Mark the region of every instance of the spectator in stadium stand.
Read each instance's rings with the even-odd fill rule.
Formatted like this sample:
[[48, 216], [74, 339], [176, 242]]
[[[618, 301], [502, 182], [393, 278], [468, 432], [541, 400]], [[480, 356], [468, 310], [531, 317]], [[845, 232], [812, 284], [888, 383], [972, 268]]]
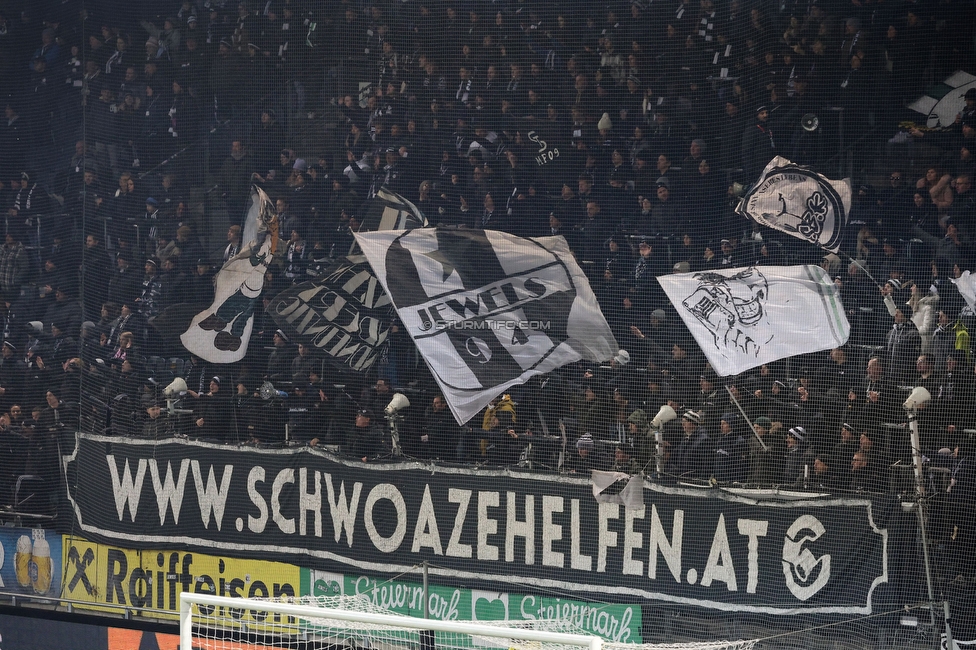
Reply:
[[292, 360], [289, 370], [292, 381], [299, 382], [306, 380], [310, 372], [314, 370], [317, 371], [321, 366], [322, 360], [314, 354], [313, 348], [307, 343], [299, 342], [297, 348], [298, 354]]
[[785, 447], [785, 442], [781, 432], [782, 428], [781, 423], [773, 423], [768, 417], [760, 416], [753, 420], [753, 435], [749, 437], [749, 468], [747, 482], [752, 485], [774, 485], [782, 482]]
[[787, 485], [803, 486], [809, 479], [813, 470], [815, 454], [809, 443], [806, 429], [801, 426], [790, 427], [785, 437], [786, 451], [784, 462], [782, 482]]
[[898, 307], [894, 315], [894, 323], [887, 336], [886, 345], [888, 364], [892, 381], [898, 384], [902, 384], [909, 380], [917, 359], [921, 350], [921, 337], [915, 324], [905, 316], [904, 307]]
[[282, 330], [279, 329], [274, 332], [273, 339], [273, 349], [268, 358], [266, 378], [272, 381], [289, 377], [292, 360], [295, 358], [296, 352], [292, 347], [288, 338]]
[[28, 275], [30, 263], [28, 252], [20, 240], [17, 229], [12, 229], [7, 232], [4, 245], [0, 250], [0, 290], [7, 299], [13, 300], [19, 297], [21, 289]]
[[755, 123], [744, 130], [742, 135], [741, 164], [746, 177], [750, 182], [754, 182], [771, 159], [777, 155], [778, 144], [775, 137], [780, 137], [778, 133], [774, 138], [769, 121], [770, 112], [767, 106], [763, 105], [756, 108], [755, 113]]
[[233, 426], [233, 404], [231, 400], [221, 389], [222, 379], [218, 376], [213, 376], [209, 382], [208, 392], [203, 394], [192, 390], [187, 391], [189, 395], [197, 401], [193, 404], [194, 416], [194, 431], [192, 435], [223, 442], [235, 442]]
[[611, 460], [601, 448], [597, 448], [596, 442], [591, 433], [583, 433], [577, 440], [575, 444], [576, 452], [568, 462], [570, 473], [589, 476], [592, 470], [607, 471], [611, 465]]
[[428, 459], [440, 459], [450, 461], [455, 460], [461, 434], [442, 394], [435, 394], [425, 411], [419, 437], [416, 443], [416, 453], [419, 458]]
[[9, 340], [5, 340], [0, 349], [0, 411], [7, 412], [11, 406], [21, 399], [22, 387], [22, 380], [25, 368], [22, 358], [18, 357], [16, 345]]
[[875, 493], [882, 491], [882, 482], [877, 471], [877, 461], [873, 453], [859, 449], [853, 454], [851, 462], [851, 480], [850, 489], [854, 491], [862, 491]]
[[364, 463], [376, 458], [383, 453], [384, 430], [378, 425], [373, 423], [374, 415], [372, 411], [367, 409], [361, 409], [356, 412], [354, 424], [345, 431], [342, 447], [342, 451], [349, 456], [359, 459]]
[[850, 460], [855, 452], [859, 447], [859, 443], [855, 438], [856, 427], [848, 422], [843, 422], [840, 426], [840, 441], [832, 446], [827, 463], [831, 468], [832, 483], [845, 488], [850, 484], [850, 473], [851, 465]]
[[131, 302], [137, 298], [141, 291], [141, 278], [132, 258], [132, 254], [121, 250], [116, 256], [116, 270], [109, 282], [108, 293], [108, 299], [119, 304]]
[[711, 465], [713, 458], [713, 445], [708, 433], [702, 424], [701, 414], [688, 409], [681, 417], [681, 424], [684, 435], [680, 441], [671, 451], [670, 463], [666, 471], [671, 475], [686, 479], [707, 479], [711, 474]]
[[719, 425], [719, 435], [714, 442], [714, 459], [710, 476], [720, 483], [743, 483], [747, 478], [749, 466], [749, 445], [738, 427], [739, 419], [734, 412], [722, 413]]

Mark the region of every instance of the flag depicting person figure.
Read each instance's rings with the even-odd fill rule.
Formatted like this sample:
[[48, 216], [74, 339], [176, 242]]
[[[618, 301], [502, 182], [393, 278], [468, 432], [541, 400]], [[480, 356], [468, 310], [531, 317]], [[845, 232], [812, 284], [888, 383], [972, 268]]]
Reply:
[[240, 252], [225, 263], [214, 278], [215, 294], [213, 304], [193, 318], [188, 329], [179, 338], [188, 351], [211, 363], [233, 363], [245, 357], [253, 325], [254, 306], [264, 288], [265, 276], [277, 248], [279, 237], [279, 225], [277, 215], [267, 194], [259, 188], [253, 188], [252, 199], [259, 208], [255, 213], [258, 224], [255, 238], [244, 245]]

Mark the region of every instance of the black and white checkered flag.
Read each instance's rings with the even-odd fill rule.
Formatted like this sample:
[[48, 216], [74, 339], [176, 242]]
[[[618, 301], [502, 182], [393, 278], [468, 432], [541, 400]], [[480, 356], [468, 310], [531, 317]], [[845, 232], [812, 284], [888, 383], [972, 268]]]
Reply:
[[466, 422], [506, 388], [578, 360], [606, 361], [619, 349], [584, 274], [574, 260], [563, 237], [525, 239], [497, 231], [424, 229], [401, 232], [374, 232], [355, 235], [358, 243], [394, 304], [400, 318], [438, 382], [458, 422]]

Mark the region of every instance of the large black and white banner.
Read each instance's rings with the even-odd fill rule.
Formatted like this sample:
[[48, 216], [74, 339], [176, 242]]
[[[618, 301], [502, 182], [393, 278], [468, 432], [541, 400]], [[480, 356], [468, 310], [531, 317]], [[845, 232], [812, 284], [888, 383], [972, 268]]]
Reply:
[[794, 355], [839, 347], [848, 341], [850, 329], [837, 288], [823, 269], [812, 264], [786, 267], [749, 267], [710, 272], [689, 273], [660, 276], [658, 280], [673, 305], [701, 348], [713, 369], [721, 376], [733, 375], [757, 366]]
[[440, 386], [457, 421], [464, 424], [491, 400], [509, 387], [578, 360], [607, 361], [617, 350], [617, 344], [582, 270], [578, 267], [563, 237], [525, 239], [501, 232], [478, 230], [418, 229], [405, 232], [376, 232], [356, 235], [356, 240], [394, 304], [400, 318]]
[[321, 352], [337, 373], [361, 374], [370, 369], [380, 356], [388, 336], [393, 314], [392, 304], [363, 255], [349, 255], [338, 260], [319, 277], [311, 281], [291, 286], [274, 298], [267, 308], [277, 325], [296, 343], [303, 343]]
[[[731, 611], [786, 615], [810, 613], [865, 614], [874, 612], [879, 587], [888, 581], [889, 533], [885, 516], [897, 517], [897, 509], [863, 497], [831, 498], [820, 495], [777, 497], [749, 491], [736, 492], [643, 483], [643, 507], [626, 508], [618, 503], [598, 503], [587, 478], [434, 467], [411, 463], [369, 465], [338, 459], [308, 448], [277, 450], [223, 447], [180, 439], [145, 441], [77, 434], [75, 448], [64, 460], [74, 532], [87, 538], [132, 548], [173, 548], [289, 562], [330, 571], [400, 574], [428, 560], [431, 573], [488, 589], [508, 590], [514, 587], [602, 594], [605, 599], [631, 602], [642, 599]], [[920, 566], [904, 552], [899, 561], [906, 566]]]
[[425, 216], [417, 206], [402, 196], [385, 188], [380, 188], [374, 197], [367, 202], [363, 208], [361, 213], [364, 231], [382, 231], [393, 230], [400, 231], [427, 226], [427, 220]]
[[761, 224], [835, 252], [839, 250], [850, 212], [852, 192], [849, 179], [832, 180], [808, 168], [795, 164], [784, 158], [777, 156], [767, 165], [759, 179], [741, 201], [737, 209], [738, 213]]

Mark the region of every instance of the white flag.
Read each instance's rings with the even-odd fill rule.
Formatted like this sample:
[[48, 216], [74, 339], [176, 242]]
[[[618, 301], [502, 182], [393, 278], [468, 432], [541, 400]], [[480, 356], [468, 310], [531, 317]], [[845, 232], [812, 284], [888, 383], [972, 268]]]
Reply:
[[721, 376], [734, 375], [754, 367], [790, 356], [838, 347], [847, 342], [850, 329], [837, 288], [823, 269], [812, 264], [784, 267], [755, 267], [661, 276], [658, 280], [715, 371]]
[[373, 232], [355, 235], [360, 247], [393, 303], [405, 328], [436, 379], [458, 423], [466, 422], [508, 387], [526, 382], [529, 378], [579, 360], [606, 361], [619, 349], [585, 276], [562, 237], [522, 238], [496, 231], [421, 228], [408, 231]]
[[644, 506], [643, 495], [643, 480], [641, 476], [632, 476], [627, 473], [591, 470], [592, 489], [595, 499], [600, 503], [615, 503], [624, 505], [626, 509], [638, 509]]
[[953, 278], [952, 281], [970, 309], [976, 311], [976, 275], [971, 274], [968, 270], [963, 272], [959, 278]]
[[824, 249], [837, 252], [841, 245], [850, 210], [852, 193], [849, 179], [831, 180], [821, 174], [777, 156], [767, 165], [759, 179], [753, 187], [742, 199], [737, 209], [738, 213], [761, 224], [814, 244]]
[[268, 266], [271, 262], [278, 243], [278, 220], [268, 196], [261, 189], [256, 189], [257, 197], [254, 202], [260, 206], [256, 239], [248, 242], [237, 255], [228, 260], [218, 272], [214, 278], [215, 294], [213, 304], [193, 318], [189, 327], [179, 338], [188, 351], [211, 363], [227, 364], [241, 360], [246, 354], [254, 320], [254, 306], [262, 291]]

